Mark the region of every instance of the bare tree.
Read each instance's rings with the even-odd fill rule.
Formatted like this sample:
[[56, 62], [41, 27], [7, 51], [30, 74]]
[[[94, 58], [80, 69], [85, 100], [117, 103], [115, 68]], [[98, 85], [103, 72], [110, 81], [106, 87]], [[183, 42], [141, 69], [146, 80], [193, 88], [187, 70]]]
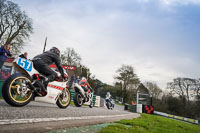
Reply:
[[118, 74], [119, 75], [114, 78], [116, 79], [122, 83], [123, 97], [124, 101], [123, 101], [124, 103], [127, 102], [128, 94], [127, 92], [131, 84], [138, 84], [140, 83], [139, 79], [135, 73], [133, 67], [128, 65], [121, 65], [123, 66], [116, 71]]
[[195, 82], [195, 90], [194, 88], [196, 95], [196, 99], [199, 100], [200, 100], [200, 79], [196, 79]]
[[24, 41], [29, 38], [30, 33], [34, 32], [33, 31], [32, 22], [31, 18], [28, 17], [24, 11], [21, 11], [20, 7], [16, 4], [10, 1], [4, 0], [0, 0], [0, 41], [0, 45], [9, 44], [11, 44], [12, 48], [11, 49], [12, 53], [16, 54], [19, 53], [22, 48], [24, 44]]
[[61, 58], [61, 62], [62, 64], [71, 65], [76, 65], [80, 64], [81, 60], [81, 58], [76, 52], [73, 48], [66, 48], [66, 49], [63, 53], [62, 51]]
[[176, 94], [182, 98], [186, 98], [187, 102], [189, 103], [190, 100], [193, 96], [194, 98], [194, 92], [193, 92], [195, 89], [195, 79], [185, 78], [177, 78], [172, 81], [174, 82], [170, 82], [167, 84], [167, 88], [171, 90], [170, 91], [173, 93], [171, 94]]
[[162, 91], [156, 83], [148, 82], [146, 82], [145, 85], [150, 92], [152, 93], [152, 97], [156, 99], [159, 99], [160, 94], [161, 96]]

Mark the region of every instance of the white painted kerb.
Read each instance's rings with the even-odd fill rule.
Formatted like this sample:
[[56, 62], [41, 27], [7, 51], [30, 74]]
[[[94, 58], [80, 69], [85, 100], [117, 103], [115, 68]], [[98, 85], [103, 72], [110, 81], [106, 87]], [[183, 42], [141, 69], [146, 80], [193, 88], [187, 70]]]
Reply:
[[122, 115], [117, 115], [101, 116], [90, 116], [74, 117], [66, 117], [50, 118], [39, 118], [23, 119], [10, 119], [0, 120], [0, 125], [13, 124], [25, 124], [30, 123], [45, 122], [59, 121], [70, 120], [76, 120], [91, 119], [98, 119], [105, 118], [116, 117], [120, 117], [132, 115], [134, 114], [124, 114]]

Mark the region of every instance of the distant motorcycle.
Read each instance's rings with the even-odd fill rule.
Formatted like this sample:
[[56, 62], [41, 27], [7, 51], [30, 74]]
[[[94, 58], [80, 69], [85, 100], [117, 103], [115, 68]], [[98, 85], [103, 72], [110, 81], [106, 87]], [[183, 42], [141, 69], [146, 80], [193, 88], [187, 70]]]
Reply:
[[114, 102], [111, 98], [106, 98], [105, 100], [107, 109], [109, 109], [113, 110], [114, 108], [115, 103]]
[[[6, 102], [12, 106], [16, 106], [19, 107], [27, 105], [27, 104], [33, 100], [43, 102], [56, 104], [60, 108], [66, 108], [70, 105], [71, 95], [69, 90], [66, 86], [67, 81], [63, 80], [62, 78], [58, 78], [57, 81], [51, 82], [48, 84], [47, 89], [47, 93], [45, 92], [38, 93], [39, 89], [41, 92], [41, 87], [40, 85], [45, 78], [46, 77], [42, 75], [37, 72], [33, 67], [33, 62], [29, 60], [27, 60], [23, 58], [17, 58], [13, 63], [15, 70], [18, 70], [19, 73], [16, 73], [12, 75], [6, 79], [3, 85], [2, 92], [3, 97]], [[67, 73], [64, 74], [67, 75]]]
[[89, 90], [89, 92], [85, 92], [83, 88], [81, 87], [79, 83], [72, 81], [70, 82], [72, 82], [72, 86], [71, 88], [75, 90], [74, 101], [75, 106], [80, 107], [85, 103], [87, 102], [89, 103], [89, 107], [92, 108], [93, 106], [93, 100], [94, 90], [92, 89]]

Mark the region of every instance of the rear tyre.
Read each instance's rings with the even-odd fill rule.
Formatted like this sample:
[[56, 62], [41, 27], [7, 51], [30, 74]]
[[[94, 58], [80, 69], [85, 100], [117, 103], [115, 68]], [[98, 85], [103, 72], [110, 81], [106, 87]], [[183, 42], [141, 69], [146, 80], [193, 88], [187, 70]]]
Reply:
[[74, 102], [75, 106], [80, 107], [82, 106], [83, 102], [83, 98], [81, 94], [77, 92], [76, 92], [74, 96]]
[[33, 98], [33, 93], [29, 86], [28, 87], [28, 82], [32, 83], [31, 82], [31, 78], [25, 74], [17, 73], [12, 75], [8, 78], [5, 81], [2, 88], [2, 95], [4, 99], [9, 105], [19, 107], [27, 105]]
[[71, 94], [69, 90], [69, 89], [66, 88], [66, 93], [62, 93], [59, 97], [56, 103], [58, 107], [64, 109], [68, 107], [70, 103], [71, 99]]

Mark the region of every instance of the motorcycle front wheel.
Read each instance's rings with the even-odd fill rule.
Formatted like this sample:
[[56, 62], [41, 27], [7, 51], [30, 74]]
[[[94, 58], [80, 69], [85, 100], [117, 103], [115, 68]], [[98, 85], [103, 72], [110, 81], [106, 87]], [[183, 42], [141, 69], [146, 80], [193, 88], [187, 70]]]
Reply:
[[65, 92], [62, 93], [59, 97], [56, 103], [59, 108], [63, 108], [63, 109], [68, 107], [70, 103], [71, 99], [71, 94], [68, 88], [67, 89], [66, 87]]
[[106, 103], [107, 109], [110, 109], [111, 104], [109, 103], [111, 102], [108, 102]]
[[31, 83], [31, 81], [30, 77], [24, 74], [18, 73], [12, 75], [5, 80], [2, 89], [2, 95], [4, 99], [9, 105], [19, 107], [27, 105], [33, 98], [33, 93], [31, 89], [30, 88], [27, 83]]
[[93, 108], [93, 103], [92, 100], [89, 106], [91, 108]]

